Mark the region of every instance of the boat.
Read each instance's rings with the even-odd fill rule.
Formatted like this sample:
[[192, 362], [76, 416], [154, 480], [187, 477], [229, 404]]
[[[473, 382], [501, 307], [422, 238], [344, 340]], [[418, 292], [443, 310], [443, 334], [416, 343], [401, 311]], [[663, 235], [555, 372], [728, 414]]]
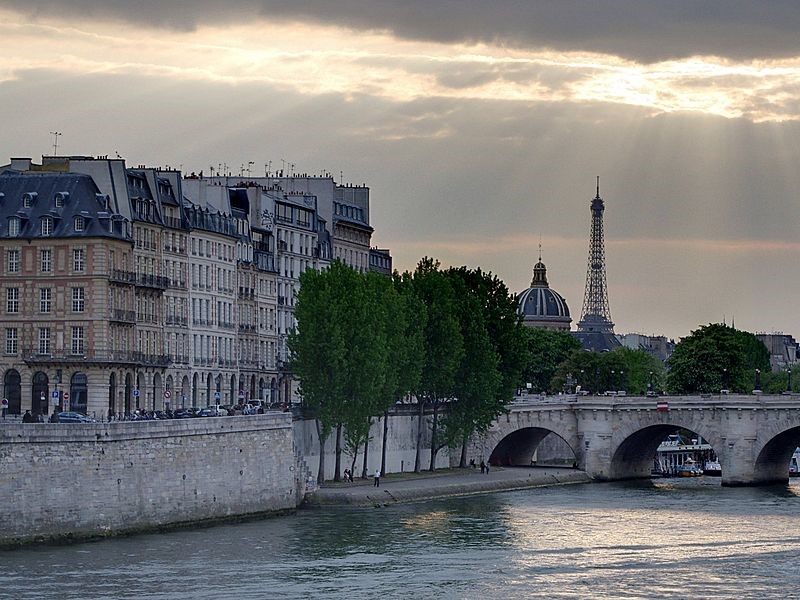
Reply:
[[689, 458], [684, 463], [676, 468], [676, 475], [680, 477], [699, 477], [704, 475], [704, 471], [700, 466], [695, 463], [693, 459]]
[[657, 447], [653, 468], [651, 472], [652, 476], [659, 477], [714, 475], [721, 476], [721, 466], [711, 445], [699, 437], [687, 441], [680, 434], [672, 434]]

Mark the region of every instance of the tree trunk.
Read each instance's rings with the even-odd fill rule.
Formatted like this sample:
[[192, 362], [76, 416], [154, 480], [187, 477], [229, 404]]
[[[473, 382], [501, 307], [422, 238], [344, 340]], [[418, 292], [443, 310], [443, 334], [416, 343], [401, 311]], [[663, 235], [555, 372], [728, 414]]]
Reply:
[[461, 454], [459, 466], [461, 468], [466, 468], [467, 464], [467, 452], [468, 436], [464, 436], [461, 450]]
[[416, 450], [414, 470], [415, 473], [419, 473], [421, 469], [421, 449], [423, 429], [424, 413], [424, 400], [418, 397], [419, 412], [418, 417], [418, 426]]
[[386, 455], [387, 449], [388, 427], [388, 410], [384, 412], [383, 436], [382, 443], [381, 468], [381, 475], [384, 476], [386, 475]]
[[357, 449], [352, 459], [352, 461], [350, 470], [351, 478], [352, 478], [354, 471], [355, 464], [357, 459]]
[[336, 435], [335, 460], [335, 466], [334, 481], [339, 482], [341, 479], [341, 456], [342, 450], [341, 445], [342, 423], [337, 424]]
[[320, 445], [319, 458], [319, 463], [317, 479], [317, 483], [321, 485], [324, 481], [325, 473], [325, 443], [327, 438], [327, 434], [323, 438], [321, 424], [317, 418], [316, 425]]
[[435, 466], [436, 456], [438, 452], [437, 443], [438, 414], [439, 402], [434, 399], [434, 404], [432, 429], [431, 448], [430, 471], [435, 471]]
[[[368, 432], [364, 445], [364, 451], [362, 471], [361, 478], [366, 480], [367, 476], [368, 470], [367, 471], [368, 463], [369, 437], [369, 433]], [[371, 428], [371, 417], [370, 419], [370, 430]]]

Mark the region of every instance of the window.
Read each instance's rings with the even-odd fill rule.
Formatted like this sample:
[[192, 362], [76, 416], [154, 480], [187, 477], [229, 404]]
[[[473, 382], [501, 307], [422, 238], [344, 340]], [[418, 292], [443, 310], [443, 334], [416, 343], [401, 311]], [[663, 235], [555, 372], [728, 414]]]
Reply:
[[41, 236], [51, 236], [53, 229], [53, 219], [49, 217], [43, 217], [41, 223]]
[[16, 217], [9, 218], [9, 237], [16, 237], [20, 235], [20, 219]]
[[19, 288], [7, 288], [7, 312], [11, 314], [19, 312]]
[[20, 264], [20, 249], [9, 249], [7, 252], [7, 268], [8, 272], [14, 273], [19, 272]]
[[18, 354], [18, 330], [15, 328], [6, 328], [6, 345], [5, 350], [6, 354]]
[[38, 345], [38, 354], [50, 354], [50, 328], [39, 328]]
[[41, 288], [40, 291], [40, 312], [47, 313], [51, 312], [52, 304], [52, 288]]
[[85, 266], [85, 249], [73, 249], [73, 270], [76, 272], [84, 272]]
[[58, 208], [62, 208], [64, 204], [64, 195], [61, 193], [57, 193], [55, 196], [55, 207]]
[[84, 231], [84, 223], [85, 225], [84, 218], [81, 216], [76, 216], [74, 220], [74, 229], [76, 232], [80, 232]]
[[52, 272], [52, 249], [40, 249], [40, 268], [41, 272]]
[[85, 292], [84, 288], [80, 287], [81, 288], [72, 288], [72, 308], [73, 312], [83, 312], [85, 308]]
[[76, 326], [72, 326], [72, 341], [71, 348], [72, 354], [84, 354], [85, 350], [85, 340], [84, 327]]

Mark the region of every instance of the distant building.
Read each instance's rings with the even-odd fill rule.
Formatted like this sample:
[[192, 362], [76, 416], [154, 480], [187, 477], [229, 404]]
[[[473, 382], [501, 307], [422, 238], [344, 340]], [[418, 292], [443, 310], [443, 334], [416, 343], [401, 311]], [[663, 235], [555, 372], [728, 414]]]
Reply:
[[522, 292], [517, 296], [518, 308], [518, 313], [522, 316], [524, 325], [529, 327], [565, 331], [570, 331], [571, 318], [569, 308], [563, 297], [557, 292], [549, 287], [546, 274], [546, 266], [542, 263], [540, 252], [539, 260], [533, 268], [533, 276], [530, 288]]
[[599, 193], [599, 176], [597, 182], [597, 193], [590, 206], [591, 218], [590, 240], [585, 292], [581, 317], [575, 337], [579, 340], [583, 349], [591, 351], [611, 351], [621, 346], [614, 333], [607, 291], [603, 224], [604, 202]]
[[780, 333], [755, 333], [756, 337], [765, 345], [769, 352], [771, 368], [774, 371], [778, 371], [783, 370], [792, 366], [798, 361], [798, 353], [799, 355], [798, 343], [792, 335]]
[[636, 350], [642, 350], [664, 362], [670, 357], [674, 350], [675, 346], [675, 342], [665, 336], [646, 335], [635, 333], [629, 333], [627, 334], [615, 334], [618, 340], [622, 346], [628, 348]]

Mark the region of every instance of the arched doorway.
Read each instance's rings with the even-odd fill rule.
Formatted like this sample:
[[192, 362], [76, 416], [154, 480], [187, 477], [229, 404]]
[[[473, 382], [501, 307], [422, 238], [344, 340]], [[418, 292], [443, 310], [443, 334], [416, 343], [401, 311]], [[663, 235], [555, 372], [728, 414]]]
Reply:
[[194, 373], [193, 377], [192, 392], [192, 406], [197, 408], [199, 397], [199, 378], [198, 373]]
[[266, 401], [270, 401], [266, 393], [266, 384], [263, 377], [259, 379], [258, 388], [258, 395], [259, 399]]
[[156, 373], [153, 377], [153, 410], [158, 410], [163, 408], [164, 397], [164, 393], [162, 379], [160, 374]]
[[212, 395], [212, 383], [213, 379], [210, 373], [207, 375], [206, 388], [206, 406], [209, 406]]
[[141, 405], [141, 394], [145, 391], [144, 387], [143, 374], [139, 373], [136, 379], [136, 386], [134, 394], [134, 399], [135, 409], [140, 409]]
[[278, 402], [278, 386], [276, 378], [272, 377], [270, 384], [270, 402], [273, 403]]
[[116, 414], [116, 373], [112, 372], [109, 377], [109, 385], [108, 408], [110, 415]]
[[[256, 387], [255, 375], [251, 375], [250, 382], [250, 398], [256, 398]], [[264, 399], [259, 395], [258, 398], [262, 400]]]
[[88, 388], [88, 383], [86, 373], [78, 372], [72, 375], [70, 386], [70, 395], [69, 402], [70, 410], [84, 414], [87, 412]]
[[188, 376], [184, 376], [182, 381], [180, 406], [184, 407], [186, 402], [189, 398], [190, 390], [189, 380]]
[[35, 415], [44, 414], [48, 414], [49, 384], [48, 376], [43, 372], [39, 371], [34, 374], [32, 380], [32, 399], [31, 403], [32, 409], [31, 413]]
[[127, 373], [125, 379], [124, 402], [124, 413], [127, 415], [131, 414], [133, 391], [132, 377], [131, 373]]
[[[235, 375], [232, 375], [230, 381], [230, 387], [229, 404], [233, 406], [236, 402], [236, 379]], [[244, 397], [243, 390], [241, 390], [241, 397], [242, 395], [241, 401], [244, 401], [243, 395]]]
[[172, 407], [176, 404], [177, 400], [176, 395], [176, 391], [174, 387], [172, 375], [168, 375], [166, 381], [166, 391], [169, 391], [169, 398], [165, 398], [164, 406], [165, 410]]
[[8, 369], [4, 376], [4, 388], [3, 397], [8, 400], [8, 414], [19, 415], [21, 412], [21, 378], [19, 372], [14, 369]]

